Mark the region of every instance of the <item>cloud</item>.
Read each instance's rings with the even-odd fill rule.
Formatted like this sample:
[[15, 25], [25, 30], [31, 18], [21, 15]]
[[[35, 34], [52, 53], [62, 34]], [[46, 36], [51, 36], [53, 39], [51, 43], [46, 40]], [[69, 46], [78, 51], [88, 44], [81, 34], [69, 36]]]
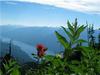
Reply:
[[5, 1], [6, 4], [12, 5], [16, 5], [18, 3], [10, 1]]
[[83, 12], [88, 13], [100, 14], [100, 0], [19, 0], [17, 1], [22, 1], [31, 2], [43, 4], [50, 5], [57, 7], [68, 9], [75, 10], [75, 11], [79, 11]]

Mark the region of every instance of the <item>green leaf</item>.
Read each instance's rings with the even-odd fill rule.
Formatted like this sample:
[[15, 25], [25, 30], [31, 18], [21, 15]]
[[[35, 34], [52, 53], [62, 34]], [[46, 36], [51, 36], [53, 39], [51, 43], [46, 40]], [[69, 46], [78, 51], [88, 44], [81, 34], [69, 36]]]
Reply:
[[79, 43], [88, 42], [82, 39], [78, 39], [80, 40], [76, 40], [75, 43]]
[[15, 67], [14, 67], [12, 72], [11, 75], [21, 75], [19, 70], [17, 66]]
[[68, 42], [65, 38], [65, 37], [61, 35], [56, 31], [55, 32], [55, 33], [59, 41], [64, 47], [65, 48], [67, 48], [69, 46]]
[[74, 34], [74, 30], [73, 25], [72, 27], [69, 21], [67, 21], [68, 28], [72, 34]]
[[80, 26], [77, 30], [75, 35], [75, 39], [78, 39], [82, 31], [83, 33], [84, 29], [88, 26], [81, 25], [83, 26]]
[[73, 37], [70, 32], [69, 32], [65, 29], [66, 28], [62, 26], [63, 29], [70, 39], [71, 42], [73, 42]]
[[81, 45], [82, 53], [85, 57], [90, 57], [90, 52], [92, 52], [92, 48], [83, 46], [83, 48]]
[[8, 71], [9, 67], [8, 65], [3, 63], [3, 65], [6, 71], [7, 69]]
[[3, 75], [3, 73], [1, 69], [0, 70], [0, 75]]
[[8, 75], [20, 75], [16, 73], [15, 74], [11, 74], [14, 72], [12, 71], [16, 71], [14, 70], [19, 68], [15, 66], [19, 66], [18, 65], [15, 60], [11, 59], [10, 60], [6, 60], [6, 63], [3, 63], [4, 68], [5, 70], [5, 74]]

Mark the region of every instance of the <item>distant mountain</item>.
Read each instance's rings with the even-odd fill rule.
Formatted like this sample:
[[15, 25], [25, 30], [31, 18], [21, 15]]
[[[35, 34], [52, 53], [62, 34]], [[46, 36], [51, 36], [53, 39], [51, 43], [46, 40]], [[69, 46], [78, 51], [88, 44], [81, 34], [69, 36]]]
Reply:
[[[54, 33], [56, 31], [60, 32], [62, 35], [66, 36], [66, 38], [68, 38], [65, 34], [61, 28], [57, 28], [45, 27], [18, 27], [10, 26], [6, 26], [3, 28], [2, 26], [1, 32], [2, 32], [1, 36], [6, 38], [10, 38], [10, 39], [26, 43], [34, 47], [38, 44], [41, 43], [45, 45], [45, 46], [49, 48], [48, 49], [49, 51], [53, 51], [55, 53], [60, 51], [64, 49], [63, 48], [58, 41]], [[87, 31], [86, 30], [81, 34], [81, 38], [85, 39], [86, 41], [87, 39]], [[99, 30], [95, 30], [95, 34], [93, 35], [97, 36], [99, 32]], [[3, 29], [6, 28], [8, 29]], [[97, 39], [96, 40], [97, 42]]]
[[[16, 41], [12, 41], [11, 48], [11, 54], [14, 58], [15, 56], [15, 58], [18, 62], [23, 63], [30, 61], [33, 61], [34, 60], [32, 56], [32, 53], [36, 53], [36, 49], [26, 44]], [[0, 50], [0, 56], [3, 56], [7, 53], [9, 53], [9, 43], [10, 39], [7, 39], [3, 38], [1, 42], [0, 40], [1, 45]]]
[[[31, 61], [29, 62], [34, 61], [35, 61], [35, 60], [32, 55], [32, 53], [38, 54], [37, 53], [37, 52], [36, 48], [32, 46], [25, 43], [24, 43], [17, 41], [12, 41], [11, 46], [11, 55], [20, 63], [25, 63]], [[0, 57], [4, 56], [6, 53], [9, 53], [9, 45], [10, 39], [4, 38], [3, 37], [1, 41], [0, 39]], [[54, 54], [53, 51], [46, 51], [46, 54], [52, 54], [53, 55]]]
[[7, 33], [16, 29], [17, 28], [21, 28], [23, 26], [11, 25], [0, 25], [0, 36]]
[[2, 29], [1, 32], [2, 32], [1, 36], [5, 38], [9, 38], [13, 40], [20, 41], [28, 44], [34, 47], [35, 46], [40, 43], [44, 44], [47, 48], [48, 46], [48, 50], [51, 51], [53, 51], [55, 53], [62, 50], [62, 48], [58, 42], [57, 43], [58, 39], [57, 41], [55, 34], [54, 33], [55, 30], [59, 30], [59, 28], [55, 28], [45, 27], [16, 27], [18, 28], [14, 27], [16, 28], [12, 27], [8, 27], [8, 29], [6, 30]]

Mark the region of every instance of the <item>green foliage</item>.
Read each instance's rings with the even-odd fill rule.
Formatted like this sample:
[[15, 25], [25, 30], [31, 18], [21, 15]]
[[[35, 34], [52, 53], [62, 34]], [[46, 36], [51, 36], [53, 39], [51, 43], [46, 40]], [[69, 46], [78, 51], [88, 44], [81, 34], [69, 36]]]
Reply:
[[100, 34], [99, 32], [98, 38], [98, 42], [100, 45]]
[[60, 35], [57, 31], [55, 32], [58, 39], [62, 45], [66, 48], [70, 47], [69, 46], [69, 43], [64, 36]]
[[71, 64], [70, 67], [72, 70], [73, 72], [74, 70], [75, 74], [83, 75], [87, 75], [85, 74], [90, 75], [96, 75], [100, 74], [100, 55], [98, 55], [100, 52], [100, 51], [96, 51], [93, 49], [89, 47], [81, 47], [83, 56], [82, 55], [82, 59], [79, 63], [78, 61], [78, 66], [76, 66]]
[[38, 65], [37, 63], [38, 67], [34, 69], [29, 69], [29, 70], [27, 75], [34, 75], [32, 74], [37, 75], [37, 74], [40, 75], [72, 75], [70, 74], [79, 75], [99, 75], [100, 73], [100, 52], [99, 50], [95, 50], [89, 47], [82, 46], [78, 48], [82, 50], [82, 57], [81, 59], [83, 60], [79, 61], [75, 60], [68, 61], [64, 61], [61, 56], [59, 59], [57, 56], [48, 55], [44, 56], [45, 59], [41, 61], [40, 65], [39, 63]]
[[79, 38], [81, 33], [82, 33], [87, 26], [81, 25], [83, 26], [78, 26], [77, 19], [75, 19], [75, 22], [71, 24], [68, 20], [67, 24], [68, 26], [68, 30], [64, 27], [62, 25], [62, 28], [66, 34], [69, 38], [69, 40], [66, 39], [68, 38], [66, 38], [62, 35], [56, 31], [55, 32], [56, 35], [60, 43], [62, 44], [65, 49], [64, 53], [64, 57], [67, 58], [70, 56], [74, 49], [73, 48], [74, 45], [77, 45], [87, 41], [84, 40]]
[[0, 75], [3, 75], [3, 73], [1, 69], [0, 70]]
[[2, 65], [3, 69], [0, 69], [0, 73], [2, 73], [0, 75], [20, 75], [19, 67], [15, 60], [12, 59], [8, 60], [4, 60], [6, 61], [1, 63], [3, 66]]
[[95, 31], [93, 25], [94, 24], [90, 25], [86, 24], [88, 25], [87, 31], [88, 35], [88, 45], [93, 48], [95, 49], [95, 42], [96, 44], [94, 34]]

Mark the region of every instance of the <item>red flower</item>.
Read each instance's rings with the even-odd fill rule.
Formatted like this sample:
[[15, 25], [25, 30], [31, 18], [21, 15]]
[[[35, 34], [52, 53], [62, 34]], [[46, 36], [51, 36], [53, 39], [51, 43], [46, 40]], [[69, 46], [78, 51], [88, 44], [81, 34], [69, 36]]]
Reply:
[[39, 58], [40, 56], [40, 58], [44, 56], [45, 52], [47, 49], [44, 45], [40, 44], [39, 44], [35, 47], [37, 47], [37, 54]]
[[45, 45], [39, 44], [36, 46], [38, 51], [39, 50], [46, 48], [43, 46]]

